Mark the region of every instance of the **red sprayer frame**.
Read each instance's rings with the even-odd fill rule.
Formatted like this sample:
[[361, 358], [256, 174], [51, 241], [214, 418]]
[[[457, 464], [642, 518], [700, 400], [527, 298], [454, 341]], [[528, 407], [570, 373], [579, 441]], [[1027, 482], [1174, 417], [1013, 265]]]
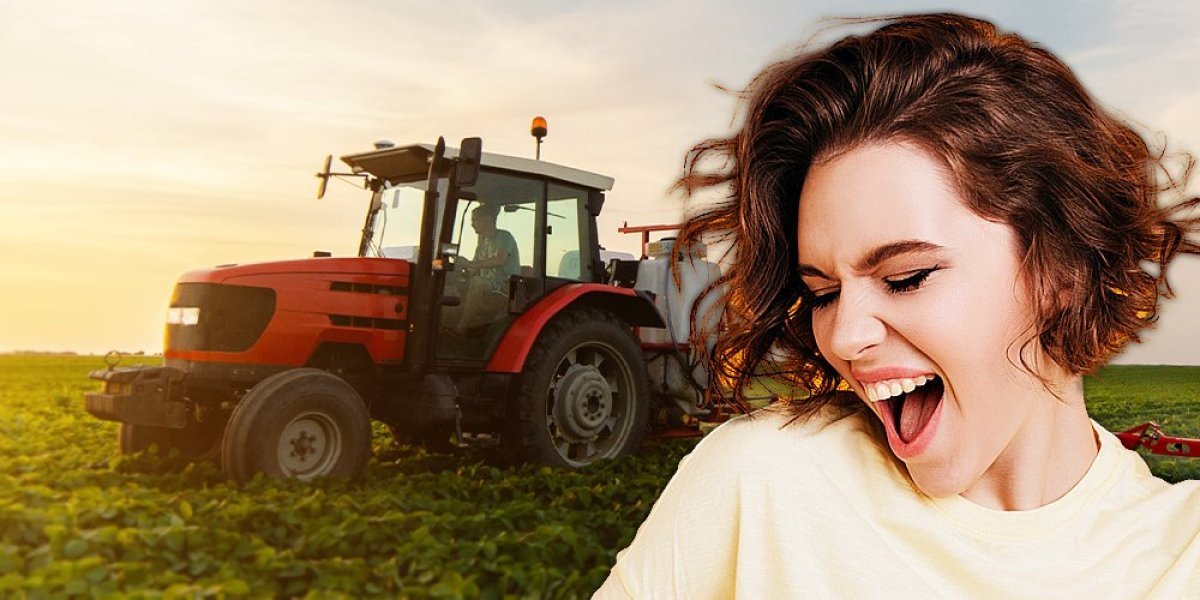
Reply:
[[1140, 446], [1154, 454], [1184, 457], [1200, 457], [1200, 439], [1179, 438], [1165, 435], [1159, 425], [1153, 422], [1148, 422], [1115, 434], [1125, 447], [1131, 450], [1135, 450]]
[[665, 224], [638, 226], [629, 226], [627, 220], [622, 227], [618, 228], [618, 232], [626, 234], [633, 233], [637, 233], [641, 235], [641, 259], [647, 259], [647, 247], [649, 243], [649, 234], [652, 232], [678, 230], [681, 226], [678, 224]]

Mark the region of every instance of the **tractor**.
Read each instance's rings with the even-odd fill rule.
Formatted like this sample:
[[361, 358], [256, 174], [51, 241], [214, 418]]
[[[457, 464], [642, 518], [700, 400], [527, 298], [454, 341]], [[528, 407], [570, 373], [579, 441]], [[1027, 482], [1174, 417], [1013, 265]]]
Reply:
[[[374, 150], [341, 157], [351, 171], [334, 173], [328, 156], [319, 177], [318, 199], [332, 178], [355, 179], [371, 194], [356, 257], [333, 257], [324, 251], [299, 260], [214, 267], [183, 274], [174, 289], [167, 312], [163, 366], [120, 367], [118, 355], [89, 376], [104, 383], [101, 391], [85, 394], [85, 408], [96, 417], [119, 422], [119, 451], [132, 454], [154, 445], [197, 459], [217, 459], [228, 476], [244, 482], [257, 474], [305, 480], [321, 477], [354, 478], [371, 458], [372, 419], [385, 424], [398, 441], [441, 451], [472, 445], [495, 447], [510, 460], [577, 468], [634, 452], [648, 433], [693, 436], [727, 416], [704, 400], [709, 381], [690, 343], [713, 343], [723, 297], [715, 284], [721, 273], [702, 247], [676, 248], [669, 239], [650, 243], [648, 234], [675, 226], [622, 227], [621, 232], [642, 234], [643, 257], [606, 252], [600, 245], [597, 221], [613, 178], [539, 160], [544, 123], [535, 122], [539, 159], [482, 153], [480, 138], [466, 138], [457, 150], [440, 140], [434, 145], [377, 143]], [[1126, 447], [1177, 456], [1200, 456], [1200, 440], [1169, 437], [1151, 422], [1117, 434]]]
[[[228, 476], [244, 482], [257, 474], [305, 480], [321, 477], [354, 478], [371, 457], [372, 419], [385, 424], [399, 441], [441, 450], [471, 444], [493, 446], [512, 460], [578, 468], [635, 451], [649, 430], [670, 430], [710, 414], [703, 401], [707, 378], [688, 353], [694, 304], [720, 273], [699, 248], [674, 249], [669, 241], [647, 244], [653, 257], [611, 254], [601, 249], [596, 223], [613, 178], [539, 160], [483, 153], [480, 138], [466, 138], [456, 150], [440, 139], [434, 145], [377, 143], [375, 149], [341, 157], [350, 171], [333, 173], [329, 156], [319, 174], [319, 199], [332, 178], [358, 181], [371, 195], [356, 257], [334, 257], [323, 251], [299, 260], [221, 266], [184, 273], [173, 289], [166, 320], [162, 366], [110, 366], [89, 376], [104, 383], [101, 391], [85, 394], [85, 406], [93, 416], [119, 422], [118, 441], [123, 454], [156, 446], [194, 458], [218, 460]], [[697, 314], [715, 314], [720, 294], [709, 294]], [[673, 253], [683, 257], [675, 274], [667, 268]]]

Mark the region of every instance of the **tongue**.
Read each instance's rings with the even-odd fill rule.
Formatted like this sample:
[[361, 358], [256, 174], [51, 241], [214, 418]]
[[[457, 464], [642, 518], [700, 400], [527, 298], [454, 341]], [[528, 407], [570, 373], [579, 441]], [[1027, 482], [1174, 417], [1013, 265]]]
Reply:
[[904, 396], [899, 423], [898, 434], [902, 441], [909, 444], [920, 433], [936, 409], [941, 397], [941, 386], [931, 384], [923, 386]]

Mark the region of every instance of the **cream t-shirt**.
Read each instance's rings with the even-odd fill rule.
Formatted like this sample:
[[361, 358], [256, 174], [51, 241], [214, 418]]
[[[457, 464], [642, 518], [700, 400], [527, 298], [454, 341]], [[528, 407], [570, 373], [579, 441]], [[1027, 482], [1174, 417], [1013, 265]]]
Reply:
[[1062, 498], [1032, 511], [1002, 511], [982, 507], [961, 497], [930, 498], [915, 491], [894, 464], [869, 438], [861, 416], [831, 422], [823, 417], [782, 427], [789, 418], [779, 410], [767, 409], [720, 426], [685, 457], [628, 548], [618, 553], [616, 563], [595, 598], [926, 598], [1200, 598], [1200, 480], [1171, 485], [1152, 476], [1139, 454], [1123, 448], [1116, 437], [1094, 424], [1101, 443], [1098, 455], [1082, 480]]

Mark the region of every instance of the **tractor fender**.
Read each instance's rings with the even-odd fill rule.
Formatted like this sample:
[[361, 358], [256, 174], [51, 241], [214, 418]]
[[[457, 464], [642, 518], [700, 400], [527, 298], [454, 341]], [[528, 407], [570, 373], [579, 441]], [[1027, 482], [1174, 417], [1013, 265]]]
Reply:
[[545, 325], [555, 316], [566, 310], [579, 307], [597, 308], [611, 312], [633, 326], [662, 328], [667, 325], [655, 305], [651, 295], [645, 291], [593, 283], [563, 285], [538, 301], [515, 320], [505, 333], [486, 367], [486, 371], [497, 373], [518, 373], [522, 371], [526, 358]]

